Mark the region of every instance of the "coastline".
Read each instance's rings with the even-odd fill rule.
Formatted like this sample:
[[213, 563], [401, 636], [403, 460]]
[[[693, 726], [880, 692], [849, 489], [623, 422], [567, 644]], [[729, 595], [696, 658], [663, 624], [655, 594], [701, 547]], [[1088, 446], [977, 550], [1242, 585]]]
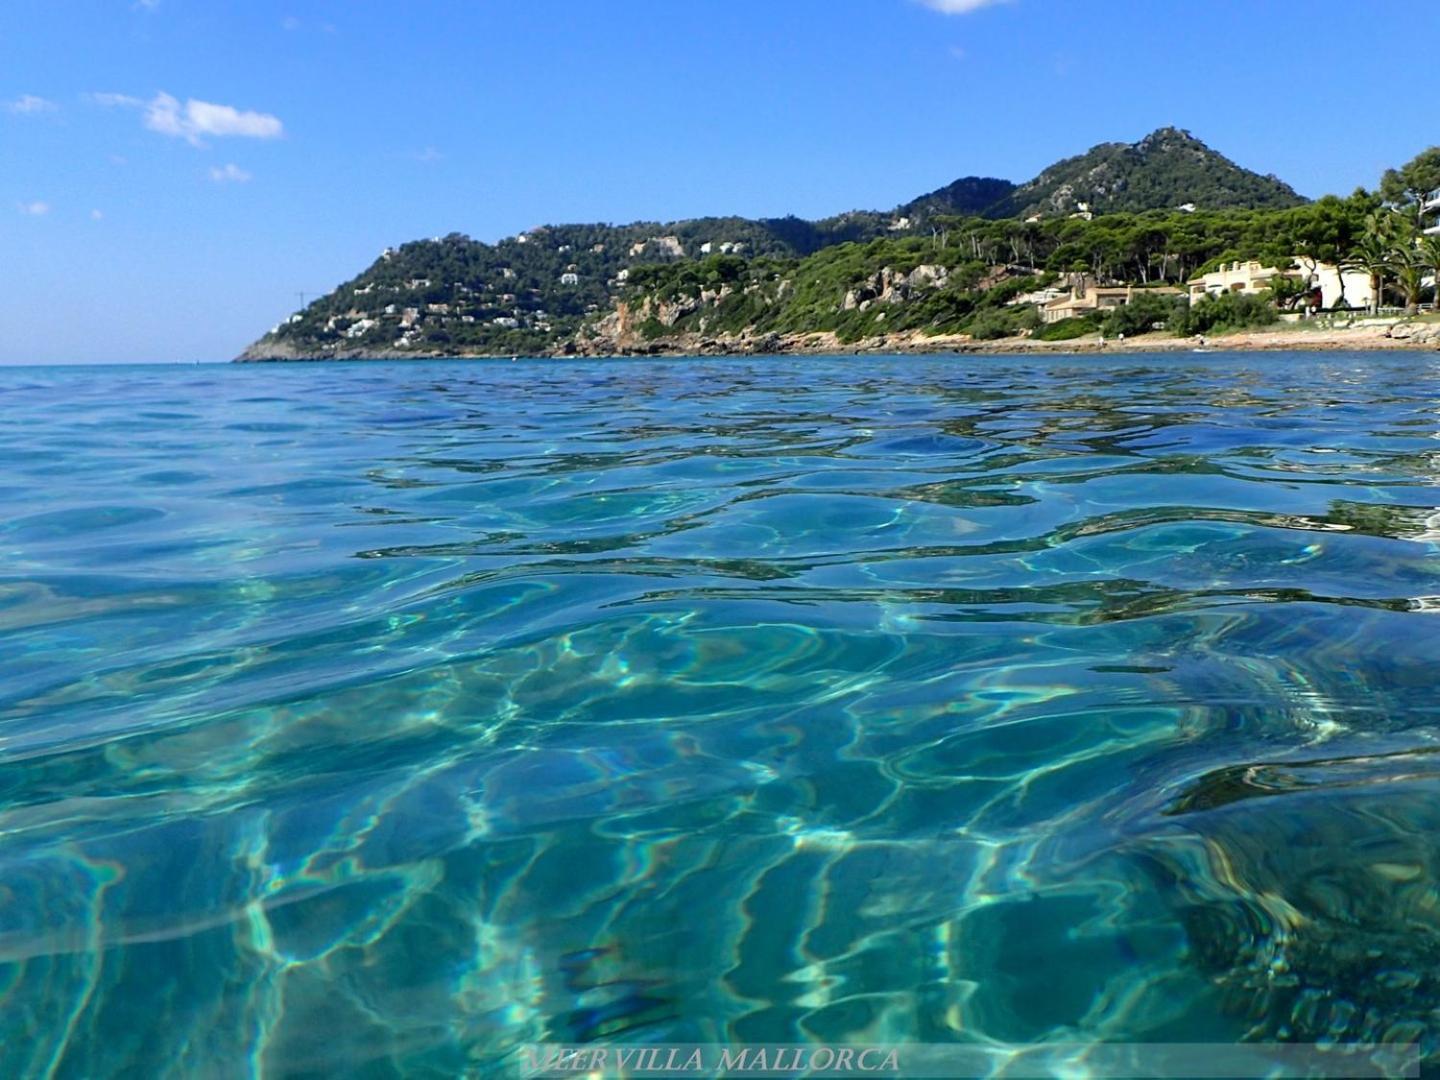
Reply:
[[[535, 355], [539, 358], [684, 357], [772, 355], [811, 355], [815, 356], [924, 354], [1015, 355], [1114, 354], [1198, 351], [1198, 339], [1176, 337], [1160, 332], [1102, 342], [1097, 334], [1064, 341], [1041, 341], [1026, 337], [977, 342], [966, 335], [928, 335], [918, 332], [880, 336], [843, 344], [832, 331], [807, 334], [777, 334], [706, 338], [693, 336], [667, 341], [596, 337]], [[1440, 323], [1401, 319], [1341, 328], [1320, 329], [1287, 327], [1213, 335], [1205, 339], [1204, 351], [1211, 352], [1440, 350]], [[321, 356], [301, 355], [298, 351], [255, 343], [233, 361], [243, 363], [373, 360], [506, 359], [510, 353], [438, 352], [403, 349], [340, 350]]]

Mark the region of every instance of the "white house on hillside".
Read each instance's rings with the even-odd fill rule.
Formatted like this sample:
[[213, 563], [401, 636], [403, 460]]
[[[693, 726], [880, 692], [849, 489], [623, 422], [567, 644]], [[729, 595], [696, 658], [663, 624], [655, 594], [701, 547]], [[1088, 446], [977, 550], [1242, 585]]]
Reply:
[[1256, 261], [1227, 263], [1212, 272], [1192, 278], [1188, 283], [1191, 302], [1195, 302], [1207, 295], [1217, 296], [1226, 292], [1250, 295], [1256, 295], [1272, 288], [1277, 278], [1288, 277], [1320, 293], [1318, 307], [1326, 309], [1333, 308], [1343, 300], [1349, 307], [1366, 307], [1372, 300], [1371, 283], [1368, 274], [1349, 270], [1343, 272], [1336, 266], [1297, 256], [1285, 270]]
[[[1440, 211], [1440, 189], [1431, 193], [1424, 206], [1424, 211], [1429, 212]], [[1425, 230], [1427, 235], [1440, 235], [1440, 221], [1437, 224]]]

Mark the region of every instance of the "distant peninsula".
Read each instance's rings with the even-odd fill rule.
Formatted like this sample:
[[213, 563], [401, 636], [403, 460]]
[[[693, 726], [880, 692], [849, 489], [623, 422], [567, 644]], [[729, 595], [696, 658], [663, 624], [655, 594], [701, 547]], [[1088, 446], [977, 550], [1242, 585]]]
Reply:
[[[1440, 150], [1428, 151], [1384, 177], [1379, 190], [1310, 202], [1278, 178], [1247, 171], [1185, 131], [1165, 127], [1132, 144], [1106, 143], [1052, 165], [1027, 183], [969, 176], [885, 211], [854, 211], [824, 219], [714, 217], [679, 222], [543, 226], [489, 245], [457, 233], [388, 249], [363, 273], [289, 317], [242, 352], [240, 361], [845, 351], [867, 348], [1061, 342], [1164, 330], [1180, 335], [1257, 327], [1293, 315], [1396, 303], [1418, 312], [1427, 281], [1424, 255], [1427, 203], [1440, 182]], [[1216, 291], [1195, 284], [1221, 269], [1234, 277]], [[1408, 275], [1394, 253], [1413, 250], [1415, 267]]]

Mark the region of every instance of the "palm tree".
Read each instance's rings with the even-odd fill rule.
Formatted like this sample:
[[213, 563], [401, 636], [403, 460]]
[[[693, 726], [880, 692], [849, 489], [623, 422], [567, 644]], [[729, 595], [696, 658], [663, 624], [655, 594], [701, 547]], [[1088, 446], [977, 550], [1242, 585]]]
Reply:
[[1435, 287], [1435, 309], [1440, 311], [1440, 235], [1423, 236], [1419, 243], [1418, 252], [1424, 261], [1426, 269], [1433, 276]]
[[1381, 207], [1370, 211], [1365, 218], [1365, 231], [1367, 236], [1373, 236], [1385, 241], [1394, 242], [1405, 232], [1406, 220], [1398, 211]]
[[1372, 231], [1365, 234], [1342, 262], [1341, 269], [1358, 271], [1368, 275], [1372, 291], [1371, 313], [1378, 315], [1381, 304], [1385, 275], [1390, 268], [1393, 248], [1378, 232]]
[[1419, 314], [1420, 299], [1428, 266], [1425, 256], [1411, 243], [1403, 241], [1390, 252], [1389, 268], [1394, 272], [1397, 284], [1404, 294], [1406, 301], [1406, 314], [1413, 317]]

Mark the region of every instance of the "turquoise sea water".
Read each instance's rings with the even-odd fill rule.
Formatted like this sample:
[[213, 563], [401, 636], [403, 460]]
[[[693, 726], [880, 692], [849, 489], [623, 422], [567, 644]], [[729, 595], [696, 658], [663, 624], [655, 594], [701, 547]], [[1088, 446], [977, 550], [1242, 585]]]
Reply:
[[971, 1042], [1425, 1039], [1440, 1016], [1440, 706], [1440, 359], [1425, 355], [1218, 355], [1116, 358], [879, 358], [0, 369], [0, 1075], [7, 1077], [475, 1076], [499, 1074], [529, 1042]]

